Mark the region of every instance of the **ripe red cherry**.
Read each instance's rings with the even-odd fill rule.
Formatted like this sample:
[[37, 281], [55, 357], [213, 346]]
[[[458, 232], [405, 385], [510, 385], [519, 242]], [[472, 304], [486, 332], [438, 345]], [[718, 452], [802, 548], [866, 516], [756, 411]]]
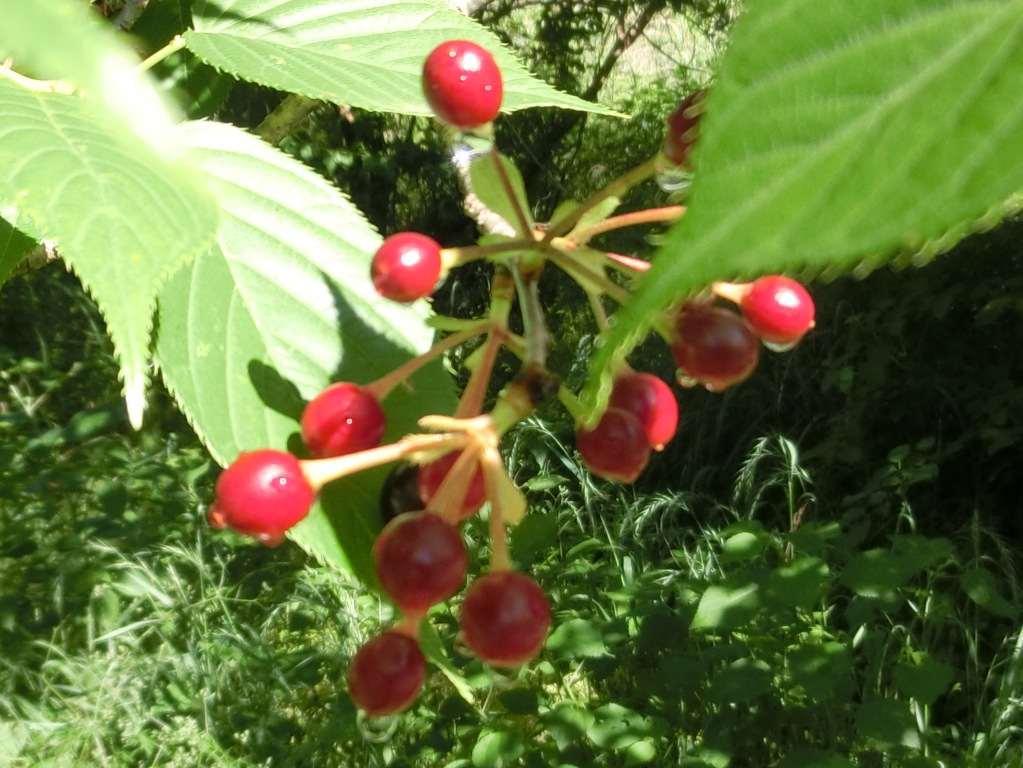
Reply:
[[[457, 451], [453, 451], [425, 465], [420, 468], [417, 483], [420, 498], [424, 506], [428, 506], [461, 454]], [[443, 513], [451, 519], [461, 520], [470, 517], [480, 510], [486, 499], [485, 481], [482, 470], [477, 463], [469, 483], [459, 511], [454, 515], [449, 514], [449, 510], [435, 509], [439, 513]]]
[[682, 374], [702, 384], [709, 390], [719, 392], [746, 379], [756, 367], [759, 357], [760, 340], [741, 315], [727, 309], [704, 305], [683, 307], [676, 320], [677, 338], [671, 349]]
[[336, 456], [355, 452], [378, 446], [386, 428], [386, 418], [376, 398], [364, 388], [352, 383], [340, 382], [329, 386], [310, 402], [303, 411], [300, 422], [303, 441], [313, 455], [319, 457]]
[[304, 476], [297, 458], [288, 453], [269, 449], [262, 449], [241, 454], [219, 477], [215, 486], [215, 499], [208, 512], [209, 523], [216, 528], [229, 527], [245, 535], [252, 536], [272, 546], [283, 542], [285, 532], [299, 522], [308, 514], [315, 497], [315, 493]]
[[360, 648], [350, 663], [347, 677], [349, 694], [357, 706], [370, 716], [383, 716], [397, 713], [409, 707], [417, 697], [424, 683], [426, 674], [426, 662], [417, 642], [414, 638], [395, 631], [388, 631], [372, 639]]
[[801, 284], [785, 276], [775, 275], [760, 278], [749, 285], [740, 304], [740, 309], [749, 323], [766, 343], [779, 347], [788, 347], [796, 343], [814, 326], [815, 306], [812, 297]]
[[580, 429], [577, 433], [577, 445], [584, 462], [593, 473], [601, 477], [627, 483], [634, 482], [647, 464], [650, 454], [650, 443], [643, 425], [633, 413], [618, 407], [609, 407], [593, 429]]
[[378, 536], [372, 551], [376, 574], [383, 590], [407, 616], [418, 617], [424, 615], [430, 607], [451, 597], [461, 586], [465, 575], [468, 559], [465, 546], [458, 529], [435, 514], [424, 512], [413, 512], [400, 515], [390, 522]]
[[498, 116], [503, 96], [503, 84], [499, 67], [491, 54], [477, 44], [463, 40], [452, 40], [441, 44], [428, 55], [423, 68], [422, 85], [425, 98], [436, 116], [443, 122], [460, 129], [472, 129], [490, 122]]
[[702, 102], [705, 96], [705, 91], [701, 89], [694, 92], [682, 101], [667, 117], [667, 128], [663, 144], [662, 153], [667, 161], [677, 167], [688, 167], [691, 149], [697, 138], [699, 130], [699, 123], [702, 113]]
[[609, 401], [609, 406], [622, 409], [633, 414], [643, 427], [650, 445], [655, 450], [662, 450], [665, 444], [673, 438], [677, 430], [679, 418], [678, 404], [673, 391], [664, 381], [650, 373], [629, 372], [616, 379]]
[[375, 253], [371, 265], [371, 277], [376, 291], [385, 298], [400, 303], [408, 303], [431, 296], [441, 275], [442, 268], [441, 247], [437, 242], [428, 236], [413, 232], [401, 232], [386, 238]]
[[478, 658], [491, 665], [501, 667], [514, 667], [526, 663], [539, 653], [548, 632], [551, 618], [548, 603], [540, 587], [529, 576], [513, 571], [500, 571], [488, 573], [476, 579], [466, 591], [461, 611], [460, 626], [465, 643]]

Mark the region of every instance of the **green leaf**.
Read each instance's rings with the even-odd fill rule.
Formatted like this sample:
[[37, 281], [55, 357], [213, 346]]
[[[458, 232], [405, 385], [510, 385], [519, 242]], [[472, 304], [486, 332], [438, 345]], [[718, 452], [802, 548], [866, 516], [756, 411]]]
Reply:
[[534, 224], [522, 177], [514, 163], [496, 150], [481, 153], [467, 152], [463, 155], [455, 153], [454, 162], [464, 186], [466, 211], [474, 218], [484, 232], [515, 238], [531, 237]]
[[492, 33], [438, 0], [359, 0], [279, 0], [268, 5], [264, 0], [196, 0], [193, 9], [195, 29], [184, 34], [188, 48], [215, 67], [254, 82], [317, 99], [371, 110], [423, 115], [431, 114], [422, 94], [420, 83], [422, 65], [431, 50], [451, 38], [475, 41], [492, 52], [503, 74], [505, 111], [540, 106], [552, 106], [605, 114], [616, 114], [612, 111], [558, 91], [529, 74]]
[[117, 124], [132, 127], [140, 136], [152, 138], [153, 132], [166, 132], [176, 121], [149, 77], [137, 71], [137, 59], [125, 41], [117, 37], [112, 26], [104, 22], [83, 3], [76, 0], [48, 0], [40, 3], [18, 3], [16, 8], [6, 9], [0, 31], [0, 50], [13, 57], [17, 70], [35, 77], [59, 79], [77, 86], [88, 96], [101, 102]]
[[722, 584], [711, 584], [702, 595], [690, 628], [695, 629], [732, 629], [744, 625], [754, 616], [760, 605], [760, 584], [739, 579], [729, 580]]
[[789, 650], [787, 658], [787, 669], [794, 683], [802, 687], [813, 699], [822, 700], [832, 695], [843, 683], [851, 681], [853, 669], [851, 652], [846, 645], [836, 642], [826, 642], [819, 645], [803, 643]]
[[36, 240], [55, 239], [62, 255], [94, 298], [105, 319], [121, 369], [129, 416], [134, 427], [141, 424], [151, 325], [157, 289], [168, 274], [211, 244], [216, 230], [216, 212], [190, 177], [129, 132], [117, 129], [92, 102], [60, 94], [28, 91], [4, 81], [0, 82], [0, 110], [6, 118], [0, 128], [0, 165], [5, 169], [0, 184], [0, 209], [11, 224]]
[[[294, 446], [303, 405], [334, 379], [366, 383], [390, 371], [431, 344], [432, 333], [424, 323], [425, 306], [406, 307], [380, 300], [369, 279], [369, 261], [381, 239], [353, 206], [335, 188], [294, 159], [239, 129], [216, 123], [194, 123], [184, 130], [189, 160], [201, 172], [220, 209], [222, 219], [215, 246], [174, 277], [161, 293], [156, 353], [161, 372], [182, 409], [215, 458], [224, 465], [246, 449]], [[373, 582], [368, 553], [379, 526], [378, 496], [386, 468], [327, 485], [320, 506], [292, 532], [295, 541], [319, 558]], [[383, 402], [389, 421], [386, 441], [414, 430], [419, 415], [451, 411], [454, 403], [451, 380], [437, 363], [422, 370]]]
[[856, 729], [860, 736], [883, 746], [904, 746], [916, 749], [920, 748], [920, 738], [915, 719], [910, 711], [908, 702], [888, 699], [879, 699], [863, 703], [858, 709], [856, 715]]
[[21, 232], [4, 219], [0, 217], [0, 286], [5, 281], [11, 273], [35, 247], [36, 241]]
[[914, 698], [924, 705], [930, 705], [952, 684], [955, 673], [953, 667], [939, 661], [926, 652], [918, 651], [898, 663], [893, 672], [893, 682], [896, 689], [905, 696]]
[[[833, 274], [880, 265], [899, 253], [933, 254], [949, 246], [992, 212], [1003, 215], [1005, 201], [1023, 187], [1023, 102], [1017, 97], [1023, 84], [1023, 0], [963, 2], [949, 0], [859, 1], [779, 0], [752, 4], [738, 20], [709, 95], [694, 158], [695, 172], [687, 213], [667, 237], [633, 299], [620, 312], [606, 343], [590, 363], [594, 381], [634, 347], [666, 308], [718, 280], [740, 279], [773, 272]], [[591, 380], [585, 400], [596, 407], [601, 389]]]
[[1014, 606], [1000, 594], [995, 577], [988, 569], [977, 567], [964, 572], [959, 579], [961, 587], [973, 602], [991, 613], [1004, 618], [1015, 618], [1019, 612]]
[[834, 752], [820, 752], [815, 750], [801, 749], [787, 755], [778, 765], [777, 768], [855, 768], [854, 764], [846, 757]]
[[829, 572], [828, 566], [821, 558], [810, 556], [798, 558], [774, 569], [769, 576], [767, 591], [770, 600], [788, 606], [809, 609], [816, 603], [828, 578]]
[[519, 734], [509, 731], [488, 732], [475, 745], [472, 752], [472, 765], [476, 768], [504, 768], [519, 758], [525, 751], [526, 746]]
[[600, 629], [587, 619], [581, 618], [574, 618], [559, 624], [548, 638], [545, 646], [548, 651], [558, 657], [574, 658], [597, 658], [609, 654]]
[[708, 694], [710, 699], [720, 704], [734, 704], [748, 702], [769, 692], [771, 688], [772, 674], [770, 666], [762, 660], [746, 658], [737, 660], [723, 669], [714, 676]]

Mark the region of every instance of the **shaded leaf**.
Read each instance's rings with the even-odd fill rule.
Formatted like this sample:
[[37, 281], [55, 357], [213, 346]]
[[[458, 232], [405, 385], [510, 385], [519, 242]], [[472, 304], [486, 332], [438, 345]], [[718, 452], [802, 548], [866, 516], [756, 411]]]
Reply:
[[738, 659], [713, 676], [708, 694], [712, 701], [722, 704], [731, 704], [747, 702], [765, 694], [771, 690], [772, 673], [770, 666], [761, 659]]
[[905, 696], [914, 698], [924, 705], [929, 705], [950, 687], [953, 681], [955, 672], [952, 667], [936, 659], [926, 652], [918, 651], [898, 663], [893, 672], [893, 682], [896, 689]]
[[0, 218], [0, 286], [11, 273], [35, 247], [36, 241], [15, 228], [5, 219]]
[[503, 768], [519, 758], [525, 751], [525, 744], [517, 733], [507, 731], [488, 732], [477, 742], [472, 751], [472, 765], [476, 768]]
[[561, 623], [552, 631], [545, 644], [547, 651], [557, 656], [571, 658], [593, 658], [607, 655], [608, 651], [600, 629], [587, 619], [581, 618], [575, 618]]
[[1017, 611], [1013, 605], [1000, 594], [995, 577], [988, 569], [977, 567], [964, 572], [959, 579], [961, 588], [965, 591], [971, 600], [981, 607], [998, 616], [1006, 618], [1013, 618], [1017, 617]]
[[916, 749], [920, 747], [920, 735], [917, 729], [915, 719], [910, 711], [908, 702], [888, 699], [880, 699], [860, 704], [856, 714], [856, 729], [860, 736], [883, 746], [903, 746]]

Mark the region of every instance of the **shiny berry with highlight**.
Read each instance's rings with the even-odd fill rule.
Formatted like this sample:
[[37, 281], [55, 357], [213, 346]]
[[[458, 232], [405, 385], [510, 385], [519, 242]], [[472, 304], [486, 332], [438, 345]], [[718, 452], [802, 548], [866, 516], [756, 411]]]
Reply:
[[402, 232], [387, 237], [375, 253], [371, 263], [371, 278], [377, 292], [383, 297], [399, 303], [410, 303], [432, 295], [442, 273], [441, 247], [435, 240], [423, 234], [412, 232]]
[[760, 339], [742, 316], [728, 309], [704, 305], [693, 305], [681, 308], [676, 320], [676, 339], [671, 349], [682, 375], [696, 381], [712, 391], [720, 392], [746, 379], [756, 367], [759, 359]]
[[305, 407], [301, 416], [300, 425], [303, 442], [315, 457], [322, 458], [358, 452], [379, 445], [386, 428], [386, 417], [376, 397], [365, 388], [350, 382], [340, 382], [328, 386]]
[[441, 44], [429, 54], [424, 64], [422, 75], [423, 93], [430, 107], [439, 120], [454, 127], [465, 130], [476, 128], [493, 121], [499, 113], [503, 97], [503, 83], [500, 70], [493, 56], [481, 46], [467, 40], [452, 40]]
[[741, 300], [740, 309], [752, 328], [766, 343], [779, 347], [787, 347], [796, 343], [814, 326], [815, 306], [812, 297], [802, 285], [793, 279], [779, 275], [760, 277], [748, 286]]
[[298, 459], [289, 453], [268, 449], [262, 449], [240, 454], [235, 461], [222, 472], [215, 485], [215, 498], [208, 512], [208, 521], [216, 528], [230, 528], [246, 535], [254, 537], [272, 546], [282, 543], [286, 532], [307, 515], [315, 499], [315, 493], [303, 474]]

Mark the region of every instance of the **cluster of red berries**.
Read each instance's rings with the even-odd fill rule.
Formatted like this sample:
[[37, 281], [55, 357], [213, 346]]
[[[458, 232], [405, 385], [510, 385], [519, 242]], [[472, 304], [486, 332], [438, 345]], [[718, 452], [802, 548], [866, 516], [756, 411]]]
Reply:
[[[675, 436], [680, 419], [673, 388], [654, 375], [623, 367], [615, 379], [606, 410], [594, 426], [584, 426], [578, 400], [544, 369], [545, 333], [523, 339], [507, 327], [511, 299], [538, 302], [536, 292], [522, 291], [520, 285], [539, 274], [535, 268], [515, 282], [508, 274], [517, 267], [496, 256], [490, 317], [469, 324], [395, 371], [369, 384], [333, 383], [308, 403], [300, 419], [301, 436], [311, 458], [302, 461], [287, 452], [265, 449], [242, 454], [219, 477], [208, 520], [217, 527], [229, 527], [273, 545], [308, 514], [323, 484], [369, 467], [400, 461], [400, 477], [410, 480], [373, 545], [372, 558], [379, 587], [401, 613], [396, 625], [364, 644], [349, 664], [349, 695], [366, 714], [379, 717], [404, 710], [415, 700], [425, 681], [427, 663], [418, 643], [419, 627], [431, 609], [458, 594], [465, 580], [469, 557], [458, 525], [490, 502], [491, 561], [488, 572], [472, 581], [461, 600], [459, 627], [466, 647], [485, 663], [515, 668], [538, 655], [550, 626], [550, 610], [542, 590], [532, 578], [511, 569], [503, 527], [515, 521], [525, 503], [505, 472], [496, 448], [502, 434], [536, 405], [537, 398], [554, 392], [579, 419], [577, 442], [581, 458], [596, 475], [628, 483], [637, 479], [651, 456]], [[680, 381], [720, 391], [747, 378], [757, 364], [761, 342], [779, 350], [795, 345], [813, 325], [814, 303], [803, 287], [787, 277], [769, 276], [750, 283], [716, 283], [707, 296], [686, 303], [675, 311], [671, 328], [663, 332], [678, 364]], [[583, 258], [587, 232], [573, 234], [580, 218], [529, 239], [497, 245], [445, 249], [426, 235], [407, 231], [384, 239], [370, 266], [373, 284], [382, 297], [402, 304], [430, 297], [446, 271], [469, 259], [533, 250], [573, 274], [573, 258]], [[423, 92], [439, 120], [460, 131], [487, 131], [500, 110], [503, 89], [500, 72], [491, 54], [469, 41], [448, 41], [431, 52], [423, 67]], [[416, 368], [477, 334], [488, 337], [454, 417], [426, 417], [420, 423], [434, 434], [410, 435], [391, 445], [381, 445], [387, 422], [381, 401]], [[671, 116], [658, 162], [688, 168], [703, 98], [702, 92], [685, 100]], [[524, 358], [529, 375], [509, 386], [488, 415], [481, 408], [497, 350], [504, 345]], [[606, 253], [608, 266], [638, 270], [645, 262]], [[541, 314], [536, 303], [523, 306], [523, 316]], [[664, 209], [664, 217], [681, 215], [677, 208]], [[733, 308], [717, 305], [717, 298], [733, 303]]]

